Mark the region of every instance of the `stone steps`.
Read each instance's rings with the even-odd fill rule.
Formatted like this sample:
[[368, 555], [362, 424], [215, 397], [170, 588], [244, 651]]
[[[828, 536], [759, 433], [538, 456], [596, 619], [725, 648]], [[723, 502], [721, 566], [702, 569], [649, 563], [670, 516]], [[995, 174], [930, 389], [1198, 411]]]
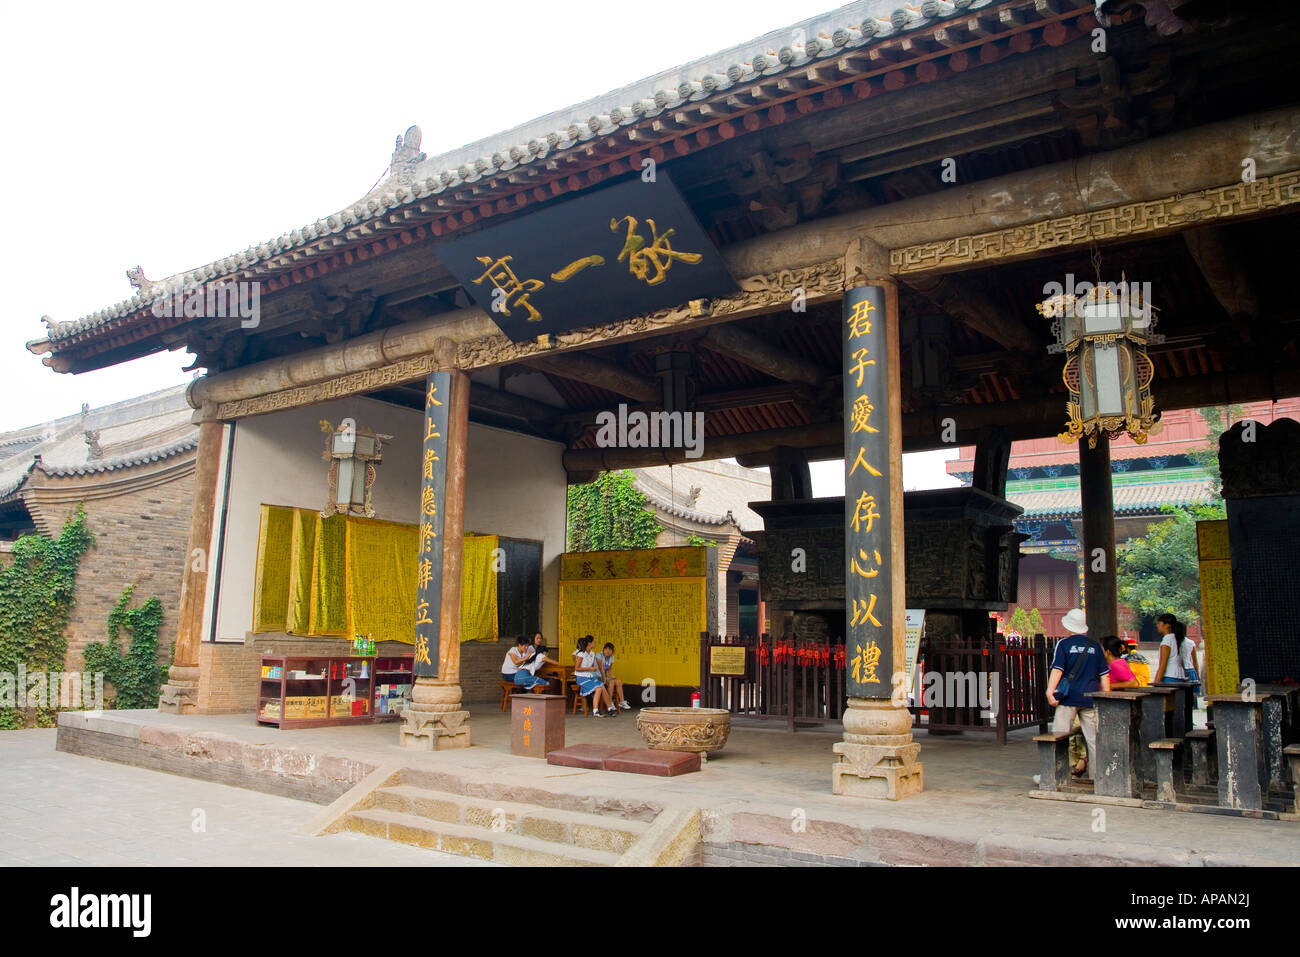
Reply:
[[516, 866], [612, 866], [618, 862], [620, 854], [612, 851], [602, 851], [508, 831], [497, 831], [475, 825], [441, 821], [418, 814], [380, 807], [351, 811], [346, 818], [346, 828], [368, 835], [415, 845], [461, 856], [473, 857]]
[[651, 826], [648, 822], [524, 803], [496, 800], [488, 797], [460, 795], [403, 784], [381, 787], [374, 792], [374, 807], [418, 816], [434, 822], [460, 824], [487, 830], [493, 833], [508, 833], [596, 851], [607, 851], [619, 855], [629, 849]]
[[348, 810], [340, 823], [343, 829], [454, 854], [520, 866], [613, 866], [650, 830], [652, 822], [618, 813], [598, 813], [517, 801], [498, 800], [492, 795], [467, 795], [439, 788], [435, 781], [404, 773], [382, 782], [365, 796], [363, 803]]

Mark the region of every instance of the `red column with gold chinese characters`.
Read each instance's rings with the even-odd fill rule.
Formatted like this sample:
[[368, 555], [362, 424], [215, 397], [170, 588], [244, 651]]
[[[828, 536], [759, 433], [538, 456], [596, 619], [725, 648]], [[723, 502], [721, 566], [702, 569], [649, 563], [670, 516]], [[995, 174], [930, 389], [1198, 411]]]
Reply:
[[414, 680], [411, 705], [404, 713], [400, 736], [402, 746], [432, 749], [468, 747], [470, 743], [469, 713], [461, 709], [461, 689], [459, 685], [460, 642], [459, 635], [469, 384], [468, 376], [459, 370], [436, 371], [427, 376], [423, 441], [420, 516], [417, 561], [417, 593]]
[[905, 614], [898, 308], [896, 285], [891, 280], [864, 280], [846, 289], [843, 314], [843, 380], [845, 447], [845, 495], [846, 707], [843, 715], [844, 741], [834, 744], [833, 793], [854, 796], [899, 799], [922, 790], [922, 768], [918, 760], [920, 746], [912, 741], [904, 663]]

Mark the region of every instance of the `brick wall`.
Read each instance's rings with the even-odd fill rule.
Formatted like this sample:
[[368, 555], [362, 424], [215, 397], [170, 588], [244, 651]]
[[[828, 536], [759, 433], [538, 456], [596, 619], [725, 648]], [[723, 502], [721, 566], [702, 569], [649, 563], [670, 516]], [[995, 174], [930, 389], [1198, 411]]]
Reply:
[[713, 867], [728, 866], [754, 866], [785, 867], [839, 866], [850, 867], [881, 866], [874, 862], [839, 856], [800, 852], [777, 846], [736, 842], [724, 843], [704, 842], [700, 846], [697, 866]]
[[84, 501], [88, 525], [97, 542], [82, 558], [77, 578], [76, 595], [66, 633], [68, 646], [66, 668], [80, 671], [85, 644], [107, 638], [107, 618], [127, 585], [134, 585], [133, 607], [156, 595], [162, 601], [163, 615], [158, 637], [158, 662], [168, 664], [176, 634], [176, 621], [182, 576], [186, 563], [193, 480], [192, 453], [188, 462], [170, 462], [164, 479], [152, 485], [131, 474], [136, 469], [123, 469], [87, 476], [60, 478], [32, 473], [41, 481], [26, 494], [27, 505], [42, 532], [56, 537], [79, 503]]
[[[498, 702], [500, 697], [501, 667], [508, 649], [514, 645], [517, 635], [492, 641], [473, 641], [461, 643], [461, 676], [462, 700], [468, 702]], [[548, 657], [566, 660], [553, 648]]]

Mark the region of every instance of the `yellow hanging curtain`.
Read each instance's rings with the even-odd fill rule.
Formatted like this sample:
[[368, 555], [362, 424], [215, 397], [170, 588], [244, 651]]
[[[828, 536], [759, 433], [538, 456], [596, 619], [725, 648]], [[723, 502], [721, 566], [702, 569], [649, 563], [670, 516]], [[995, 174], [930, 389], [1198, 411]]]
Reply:
[[285, 633], [301, 635], [309, 633], [310, 625], [311, 592], [316, 536], [316, 516], [311, 510], [293, 508], [291, 518], [289, 573]]
[[493, 641], [498, 637], [497, 574], [494, 566], [496, 550], [499, 546], [499, 536], [466, 536], [463, 540], [462, 561], [461, 626], [460, 641]]
[[346, 588], [349, 634], [368, 633], [377, 641], [394, 640], [409, 644], [414, 644], [416, 589], [416, 563], [418, 552], [418, 526], [349, 517], [347, 521], [346, 546]]
[[348, 633], [348, 617], [345, 581], [345, 568], [347, 521], [341, 514], [322, 518], [317, 513], [315, 521], [315, 545], [311, 575], [310, 616], [309, 634], [316, 636], [342, 635]]
[[[313, 510], [262, 505], [254, 599], [254, 632], [280, 632], [316, 636], [370, 634], [377, 640], [414, 641], [418, 540], [418, 526], [339, 515], [322, 518]], [[498, 574], [495, 566], [499, 539], [496, 535], [469, 535], [463, 539], [460, 641], [492, 641], [498, 637]]]
[[293, 508], [262, 505], [254, 588], [252, 632], [281, 632], [285, 627], [289, 602], [290, 564], [292, 545]]

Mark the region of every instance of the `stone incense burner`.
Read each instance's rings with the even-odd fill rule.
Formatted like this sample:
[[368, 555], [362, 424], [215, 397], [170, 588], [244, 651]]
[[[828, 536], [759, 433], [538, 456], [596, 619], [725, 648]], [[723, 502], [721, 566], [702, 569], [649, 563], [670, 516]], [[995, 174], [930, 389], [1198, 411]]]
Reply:
[[637, 726], [649, 748], [654, 749], [699, 753], [707, 760], [707, 753], [722, 750], [731, 731], [730, 713], [724, 709], [677, 707], [652, 707], [640, 709], [637, 719]]

